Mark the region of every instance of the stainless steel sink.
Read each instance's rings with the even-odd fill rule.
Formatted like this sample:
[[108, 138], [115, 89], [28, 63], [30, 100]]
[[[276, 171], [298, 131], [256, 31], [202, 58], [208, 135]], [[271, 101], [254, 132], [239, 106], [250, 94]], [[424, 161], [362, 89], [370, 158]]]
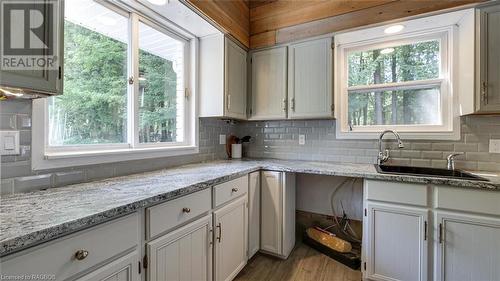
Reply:
[[440, 177], [471, 180], [488, 181], [488, 179], [478, 176], [472, 174], [464, 171], [458, 170], [453, 170], [434, 168], [403, 166], [377, 165], [376, 163], [375, 167], [378, 173], [387, 174], [393, 174], [406, 175], [417, 176], [436, 177]]

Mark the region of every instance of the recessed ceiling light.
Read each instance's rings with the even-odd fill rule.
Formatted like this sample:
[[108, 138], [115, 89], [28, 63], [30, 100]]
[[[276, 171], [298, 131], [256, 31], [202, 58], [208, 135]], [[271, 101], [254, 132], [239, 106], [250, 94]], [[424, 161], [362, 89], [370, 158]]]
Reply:
[[401, 31], [406, 27], [403, 25], [395, 25], [387, 27], [384, 31], [384, 33], [389, 34], [391, 34], [396, 33]]
[[107, 16], [101, 16], [97, 18], [98, 21], [104, 25], [108, 26], [112, 26], [116, 24], [117, 22], [117, 20], [111, 17]]
[[146, 0], [152, 4], [157, 5], [164, 5], [166, 4], [168, 0]]
[[381, 54], [389, 54], [393, 52], [394, 52], [394, 48], [386, 48], [382, 50], [381, 49]]

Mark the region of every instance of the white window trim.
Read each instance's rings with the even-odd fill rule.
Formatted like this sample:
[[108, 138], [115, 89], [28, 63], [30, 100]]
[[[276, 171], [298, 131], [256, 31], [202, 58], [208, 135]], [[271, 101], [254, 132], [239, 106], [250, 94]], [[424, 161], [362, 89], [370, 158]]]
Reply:
[[[198, 57], [199, 42], [197, 38], [180, 30], [173, 30], [172, 26], [162, 18], [144, 17], [140, 11], [127, 9], [130, 14], [130, 32], [138, 32], [138, 25], [140, 21], [168, 35], [185, 42], [185, 57], [184, 76], [186, 92], [185, 111], [184, 141], [180, 143], [161, 143], [141, 144], [138, 140], [138, 127], [131, 123], [138, 121], [138, 97], [132, 93], [138, 93], [138, 82], [128, 88], [128, 115], [134, 114], [133, 122], [128, 122], [127, 132], [130, 143], [114, 144], [102, 144], [79, 146], [60, 146], [55, 149], [48, 146], [48, 99], [38, 99], [33, 101], [32, 120], [32, 169], [37, 170], [108, 163], [124, 161], [195, 154], [199, 153], [198, 130], [198, 101], [197, 97], [198, 85], [197, 81]], [[129, 59], [128, 66], [129, 76], [139, 77], [138, 73], [138, 56], [130, 56], [131, 52], [138, 52], [138, 36], [131, 36], [129, 44]], [[100, 3], [122, 15], [124, 11], [106, 3]], [[134, 91], [130, 88], [137, 87]], [[136, 61], [132, 62], [133, 57]]]
[[[338, 34], [335, 38], [335, 51], [336, 65], [334, 74], [335, 88], [335, 116], [337, 120], [336, 135], [338, 139], [376, 139], [381, 131], [387, 129], [393, 129], [399, 132], [404, 139], [427, 139], [456, 140], [460, 139], [460, 124], [458, 98], [458, 80], [463, 77], [462, 73], [473, 71], [470, 66], [458, 65], [458, 38], [461, 34], [458, 23], [471, 12], [466, 10], [413, 20], [401, 23], [406, 26], [406, 32], [399, 33], [391, 36], [385, 35], [383, 31], [387, 25]], [[371, 126], [363, 128], [357, 127], [349, 130], [347, 114], [347, 72], [346, 55], [348, 50], [368, 48], [375, 46], [382, 48], [401, 43], [414, 38], [436, 37], [439, 33], [444, 34], [448, 46], [446, 52], [441, 59], [441, 70], [445, 69], [448, 72], [442, 72], [439, 79], [424, 81], [388, 84], [379, 87], [383, 89], [392, 86], [396, 86], [426, 83], [441, 83], [441, 91], [448, 94], [440, 96], [444, 106], [442, 114], [443, 125], [431, 126], [405, 125]], [[363, 85], [358, 88], [368, 88]], [[366, 38], [361, 42], [359, 38]]]

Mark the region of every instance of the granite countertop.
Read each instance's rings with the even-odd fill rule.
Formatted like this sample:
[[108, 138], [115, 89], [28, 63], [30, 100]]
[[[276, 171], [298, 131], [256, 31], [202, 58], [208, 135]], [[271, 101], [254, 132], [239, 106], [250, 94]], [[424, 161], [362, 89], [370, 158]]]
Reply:
[[491, 190], [500, 190], [500, 178], [492, 178], [490, 182], [437, 178], [381, 174], [377, 173], [374, 166], [370, 164], [350, 164], [263, 159], [259, 160], [223, 160], [182, 166], [99, 181], [73, 185], [41, 191], [4, 196], [0, 198], [0, 256], [5, 256], [9, 254], [109, 220], [133, 212], [138, 209], [173, 199], [208, 188], [213, 185], [230, 180], [259, 169], [338, 176], [344, 176], [417, 183], [426, 183], [450, 185], [463, 188], [471, 188]]

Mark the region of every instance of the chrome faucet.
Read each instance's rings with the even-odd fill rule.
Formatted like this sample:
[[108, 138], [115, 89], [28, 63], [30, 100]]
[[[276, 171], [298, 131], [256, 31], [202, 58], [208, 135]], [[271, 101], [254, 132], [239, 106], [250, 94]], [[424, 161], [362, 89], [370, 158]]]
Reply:
[[382, 152], [382, 140], [385, 134], [388, 133], [393, 133], [396, 138], [398, 143], [398, 147], [399, 149], [404, 148], [404, 145], [399, 134], [396, 131], [392, 130], [385, 130], [380, 134], [378, 143], [379, 145], [379, 151], [378, 155], [377, 160], [378, 165], [382, 165], [385, 162], [389, 160], [389, 150], [387, 149], [386, 148], [384, 152]]
[[455, 170], [455, 156], [463, 155], [465, 153], [461, 152], [457, 152], [459, 153], [453, 153], [448, 155], [447, 158], [447, 169], [450, 170]]

